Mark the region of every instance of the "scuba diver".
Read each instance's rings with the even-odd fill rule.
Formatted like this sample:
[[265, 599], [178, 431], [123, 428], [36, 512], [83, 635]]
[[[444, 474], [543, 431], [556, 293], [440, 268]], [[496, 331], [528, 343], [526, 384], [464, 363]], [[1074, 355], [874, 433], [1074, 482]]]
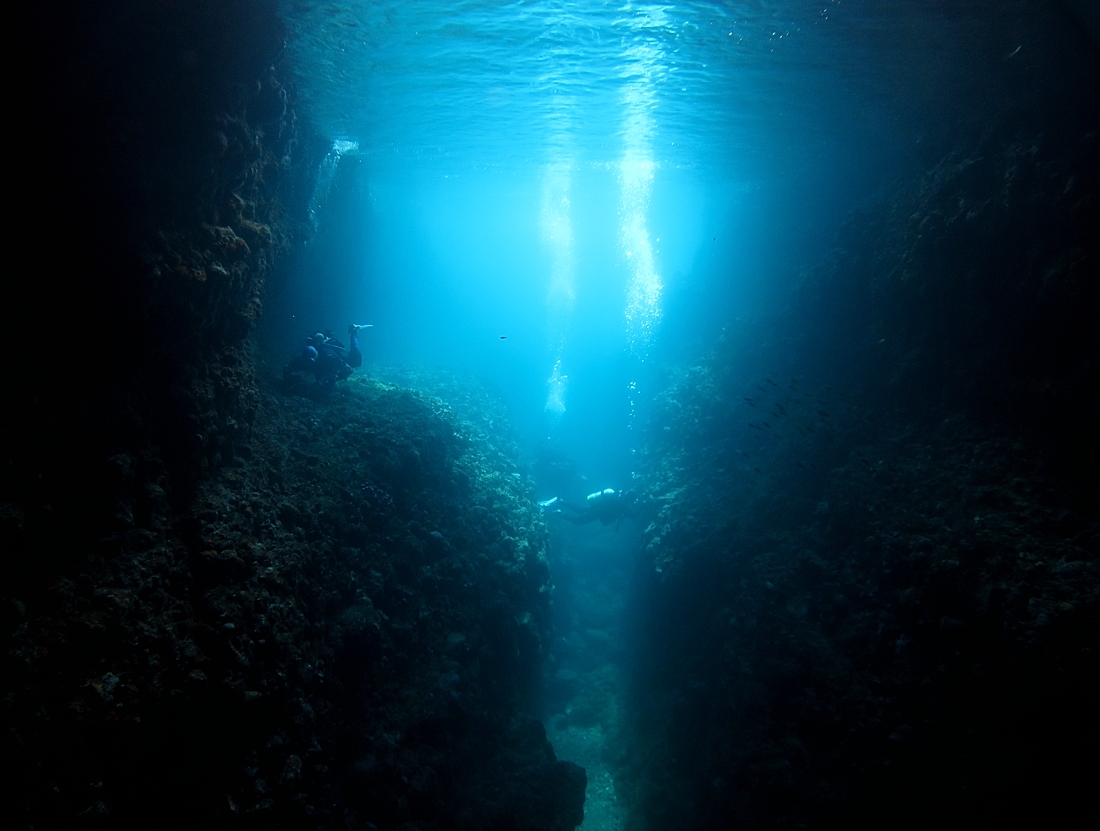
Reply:
[[317, 332], [308, 337], [301, 351], [284, 367], [283, 374], [284, 382], [296, 392], [307, 392], [312, 385], [324, 393], [334, 389], [335, 382], [349, 377], [353, 369], [362, 366], [363, 357], [358, 338], [359, 331], [373, 325], [352, 325], [347, 328], [351, 348], [347, 348], [330, 332]]
[[606, 489], [588, 495], [583, 507], [579, 507], [558, 497], [539, 502], [540, 506], [576, 525], [584, 525], [598, 520], [605, 526], [615, 522], [617, 531], [622, 517], [633, 517], [638, 498], [634, 491], [617, 491], [611, 488]]

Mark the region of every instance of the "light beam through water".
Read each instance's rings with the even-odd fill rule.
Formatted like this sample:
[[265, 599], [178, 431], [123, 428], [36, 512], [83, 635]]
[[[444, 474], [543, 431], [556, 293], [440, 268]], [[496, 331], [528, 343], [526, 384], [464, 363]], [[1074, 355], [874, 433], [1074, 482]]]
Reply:
[[543, 243], [549, 249], [550, 263], [550, 283], [547, 297], [549, 345], [554, 362], [548, 382], [549, 386], [545, 410], [557, 419], [566, 411], [565, 398], [567, 378], [562, 372], [562, 358], [571, 323], [575, 299], [575, 266], [570, 194], [572, 175], [572, 164], [567, 161], [549, 164], [544, 172], [540, 223]]

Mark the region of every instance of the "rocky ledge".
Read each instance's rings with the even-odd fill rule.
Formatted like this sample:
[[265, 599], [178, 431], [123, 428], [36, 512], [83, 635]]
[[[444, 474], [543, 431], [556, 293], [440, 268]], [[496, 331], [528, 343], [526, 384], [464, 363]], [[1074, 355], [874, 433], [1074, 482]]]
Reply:
[[[135, 474], [137, 459], [115, 456], [115, 530], [79, 556], [80, 566], [3, 601], [13, 647], [7, 656], [5, 713], [9, 785], [15, 784], [26, 823], [113, 827], [140, 821], [171, 827], [485, 828], [572, 829], [583, 817], [585, 770], [556, 759], [539, 722], [531, 720], [550, 623], [545, 528], [496, 401], [476, 387], [420, 377], [450, 398], [358, 377], [320, 401], [285, 394], [261, 383], [252, 444], [206, 482], [188, 513], [175, 515], [153, 473]], [[6, 539], [25, 548], [34, 541], [19, 507], [9, 505], [4, 515]]]

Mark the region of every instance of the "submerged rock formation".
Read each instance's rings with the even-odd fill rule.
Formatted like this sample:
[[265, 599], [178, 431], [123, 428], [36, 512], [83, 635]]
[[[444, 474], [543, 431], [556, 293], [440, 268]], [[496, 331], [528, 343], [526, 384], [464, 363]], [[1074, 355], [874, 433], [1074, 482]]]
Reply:
[[27, 602], [15, 597], [14, 692], [8, 707], [20, 749], [32, 816], [59, 820], [90, 811], [112, 824], [138, 821], [171, 804], [179, 824], [268, 823], [395, 827], [407, 821], [429, 821], [460, 829], [506, 820], [514, 827], [556, 829], [576, 825], [584, 794], [584, 770], [555, 759], [540, 725], [520, 716], [533, 702], [548, 630], [549, 591], [544, 528], [510, 449], [485, 429], [496, 408], [484, 396], [461, 418], [440, 399], [379, 382], [359, 381], [323, 403], [262, 393], [250, 453], [202, 484], [192, 508], [172, 525], [123, 529], [98, 541], [102, 559], [47, 586]]
[[[479, 394], [461, 417], [441, 399], [392, 385], [360, 379], [322, 403], [264, 391], [248, 453], [203, 482], [189, 511], [173, 515], [165, 505], [156, 520], [102, 537], [78, 574], [59, 576], [27, 599], [8, 598], [13, 623], [8, 718], [21, 764], [28, 816], [40, 822], [98, 818], [110, 826], [143, 821], [172, 805], [174, 824], [303, 826], [390, 827], [421, 820], [459, 829], [506, 821], [510, 827], [564, 829], [579, 823], [585, 771], [555, 758], [539, 724], [521, 717], [534, 700], [548, 632], [549, 590], [544, 528], [512, 447], [498, 439], [500, 418], [493, 401]], [[115, 457], [122, 477], [133, 460]]]
[[320, 402], [285, 395], [259, 380], [249, 335], [269, 281], [310, 228], [305, 206], [319, 145], [298, 122], [278, 64], [283, 31], [271, 3], [248, 0], [155, 4], [118, 1], [32, 15], [30, 37], [45, 69], [29, 105], [26, 158], [44, 160], [25, 207], [48, 260], [46, 275], [27, 275], [25, 298], [9, 328], [22, 351], [4, 415], [0, 523], [5, 651], [2, 702], [5, 805], [17, 827], [390, 828], [405, 827], [571, 829], [582, 817], [585, 771], [556, 759], [539, 723], [530, 721], [547, 634], [549, 600], [544, 531], [513, 448], [483, 422], [498, 406], [483, 395], [466, 408], [435, 396], [364, 380]]
[[618, 776], [640, 828], [946, 828], [1095, 827], [1096, 709], [1100, 702], [1100, 530], [1096, 476], [1098, 263], [1097, 132], [1066, 139], [991, 142], [970, 158], [953, 156], [847, 221], [831, 257], [806, 274], [789, 311], [774, 320], [733, 324], [711, 355], [675, 378], [652, 418], [644, 467], [652, 513], [637, 589], [632, 714]]

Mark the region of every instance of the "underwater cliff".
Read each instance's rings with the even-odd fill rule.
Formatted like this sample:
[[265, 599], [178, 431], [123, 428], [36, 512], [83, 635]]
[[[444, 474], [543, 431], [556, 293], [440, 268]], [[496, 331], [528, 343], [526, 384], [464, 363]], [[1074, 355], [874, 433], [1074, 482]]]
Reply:
[[[950, 156], [849, 217], [824, 261], [805, 272], [781, 320], [744, 319], [731, 323], [707, 358], [672, 375], [649, 425], [643, 470], [652, 510], [638, 580], [632, 667], [633, 724], [627, 729], [621, 771], [644, 827], [720, 827], [733, 816], [746, 828], [1092, 827], [1097, 819], [1091, 751], [1098, 743], [1098, 580], [1096, 327], [1088, 321], [1098, 307], [1098, 133], [1072, 139], [990, 140], [970, 156]], [[774, 329], [791, 328], [798, 336], [778, 342]]]
[[[300, 123], [278, 67], [283, 29], [270, 3], [205, 2], [152, 7], [142, 3], [78, 4], [64, 17], [42, 12], [31, 29], [47, 68], [29, 98], [28, 151], [44, 161], [27, 209], [47, 217], [66, 205], [65, 243], [51, 252], [48, 279], [27, 277], [24, 305], [8, 323], [17, 340], [36, 345], [17, 371], [3, 425], [4, 793], [16, 827], [394, 827], [414, 821], [462, 827], [572, 828], [581, 821], [584, 769], [556, 759], [534, 714], [550, 621], [546, 534], [515, 446], [487, 426], [499, 406], [492, 397], [455, 381], [441, 396], [362, 379], [322, 402], [290, 396], [259, 375], [251, 335], [268, 284], [309, 236], [308, 200], [320, 145]], [[28, 231], [46, 247], [55, 243], [40, 226]]]
[[[602, 373], [564, 372], [560, 336], [550, 384], [601, 427], [572, 446], [514, 404], [533, 387], [541, 409], [546, 376], [486, 383], [484, 366], [531, 369], [506, 349], [539, 340], [528, 307], [505, 328], [483, 310], [536, 296], [506, 289], [447, 295], [423, 269], [432, 241], [394, 234], [402, 199], [377, 207], [363, 157], [341, 161], [299, 87], [292, 27], [319, 15], [352, 44], [375, 43], [344, 5], [258, 0], [112, 1], [28, 10], [13, 166], [22, 172], [13, 245], [27, 251], [3, 305], [11, 345], [0, 434], [0, 608], [3, 614], [2, 797], [11, 828], [342, 829], [349, 831], [665, 831], [669, 829], [1091, 829], [1099, 827], [1100, 721], [1100, 376], [1100, 58], [1094, 32], [1063, 42], [1065, 67], [990, 46], [1003, 86], [980, 91], [988, 113], [960, 93], [894, 162], [834, 167], [820, 181], [891, 174], [867, 193], [842, 189], [843, 216], [825, 230], [740, 220], [785, 257], [736, 260], [723, 236], [702, 234], [716, 254], [681, 254], [687, 268], [717, 271], [678, 294], [707, 308], [686, 320], [637, 307], [574, 348]], [[441, 316], [400, 319], [401, 303], [378, 291], [397, 321], [375, 331], [399, 370], [369, 363], [331, 388], [289, 386], [278, 371], [315, 319], [347, 310], [355, 282], [369, 279], [419, 303], [439, 293]], [[637, 508], [606, 525], [564, 526], [538, 500], [579, 497], [609, 484], [637, 491]], [[484, 105], [530, 137], [516, 89], [493, 80], [444, 111], [446, 127]], [[802, 164], [744, 144], [744, 168], [784, 167], [777, 181], [800, 180], [852, 126], [835, 124]], [[457, 44], [482, 39], [476, 26], [449, 25], [447, 14], [485, 16], [527, 4], [415, 6]], [[813, 180], [773, 195], [760, 173], [743, 196], [829, 218], [833, 202], [802, 206]], [[778, 264], [757, 305], [735, 309], [734, 273]], [[433, 132], [383, 150], [399, 158], [452, 158]], [[466, 313], [490, 347], [466, 354], [446, 341]], [[544, 186], [541, 220], [565, 220], [545, 207], [582, 201], [582, 185]], [[515, 241], [470, 241], [490, 260], [538, 246], [535, 230]], [[424, 260], [357, 259], [375, 236]], [[590, 270], [604, 302], [620, 263], [604, 251]], [[779, 105], [745, 134], [766, 145], [788, 117]], [[645, 359], [608, 336], [643, 320]], [[581, 281], [547, 300], [564, 331], [584, 328], [562, 311]], [[450, 246], [489, 211], [488, 197], [458, 216]], [[770, 25], [760, 48], [743, 25], [750, 63], [782, 47]], [[576, 121], [593, 157], [606, 150], [597, 119]], [[967, 86], [929, 57], [920, 83]], [[1002, 20], [1000, 4], [971, 2], [959, 18]], [[404, 4], [362, 3], [381, 31]], [[629, 362], [642, 381], [627, 394], [607, 381]], [[427, 174], [395, 187], [419, 211]], [[468, 366], [463, 374], [433, 367], [430, 347]], [[596, 24], [576, 35], [590, 54], [604, 54]], [[637, 26], [655, 39], [670, 3]], [[583, 259], [581, 244], [560, 249], [556, 269]], [[400, 87], [379, 89], [379, 109], [402, 102]], [[1003, 19], [1026, 22], [1035, 4], [1019, 3]], [[435, 87], [407, 111], [436, 110]], [[717, 89], [701, 70], [683, 84]], [[725, 14], [732, 4], [684, 3]], [[590, 4], [620, 22], [626, 11]]]

